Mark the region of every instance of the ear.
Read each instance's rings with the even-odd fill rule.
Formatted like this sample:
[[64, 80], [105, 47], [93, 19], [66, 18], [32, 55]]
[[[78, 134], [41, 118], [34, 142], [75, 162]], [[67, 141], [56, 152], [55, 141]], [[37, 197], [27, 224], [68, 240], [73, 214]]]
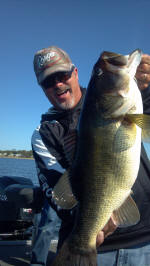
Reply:
[[74, 73], [75, 74], [77, 81], [79, 79], [78, 76], [78, 70], [75, 66]]

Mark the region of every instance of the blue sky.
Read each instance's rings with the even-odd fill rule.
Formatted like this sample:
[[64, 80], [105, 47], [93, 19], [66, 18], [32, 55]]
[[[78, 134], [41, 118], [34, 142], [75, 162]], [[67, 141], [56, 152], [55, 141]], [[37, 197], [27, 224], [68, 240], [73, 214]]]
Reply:
[[50, 105], [37, 83], [33, 69], [33, 58], [36, 51], [42, 48], [52, 45], [56, 45], [67, 51], [75, 65], [78, 67], [80, 84], [87, 87], [92, 67], [99, 55], [103, 50], [107, 50], [127, 54], [137, 48], [141, 48], [144, 53], [150, 53], [150, 22], [149, 18], [150, 6], [150, 0], [116, 0], [112, 1], [94, 0], [78, 0], [74, 1], [70, 0], [59, 1], [45, 0], [6, 0], [1, 2], [0, 13], [0, 64], [0, 82], [1, 86], [0, 93], [0, 138], [0, 149], [31, 149], [30, 141], [33, 130], [39, 124], [41, 115], [50, 107]]

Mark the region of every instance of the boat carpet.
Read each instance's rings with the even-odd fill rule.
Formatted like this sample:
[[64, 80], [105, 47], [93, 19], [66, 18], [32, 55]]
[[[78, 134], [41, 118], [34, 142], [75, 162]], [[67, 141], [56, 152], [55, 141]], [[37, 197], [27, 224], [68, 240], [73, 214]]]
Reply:
[[[0, 266], [26, 266], [30, 265], [31, 251], [31, 240], [7, 241], [4, 240], [0, 241]], [[54, 257], [55, 255], [56, 250], [57, 240], [52, 240], [49, 250], [48, 258], [47, 261], [47, 265], [50, 265], [50, 263]]]

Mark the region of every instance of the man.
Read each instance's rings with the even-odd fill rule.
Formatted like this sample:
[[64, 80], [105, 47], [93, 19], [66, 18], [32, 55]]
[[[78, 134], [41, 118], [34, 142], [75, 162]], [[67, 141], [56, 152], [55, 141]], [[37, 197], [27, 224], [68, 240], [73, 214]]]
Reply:
[[[31, 265], [46, 265], [46, 259], [48, 252], [49, 244], [51, 236], [49, 227], [52, 219], [46, 220], [45, 209], [49, 211], [55, 210], [58, 216], [62, 221], [59, 233], [59, 238], [58, 249], [72, 230], [75, 212], [63, 210], [54, 203], [51, 197], [51, 193], [52, 189], [64, 171], [71, 165], [75, 149], [76, 137], [76, 131], [78, 120], [86, 90], [79, 85], [77, 68], [73, 65], [67, 53], [61, 49], [53, 46], [41, 50], [36, 53], [34, 59], [34, 68], [37, 80], [53, 107], [49, 109], [47, 113], [42, 116], [40, 127], [35, 130], [32, 137], [32, 146], [37, 168], [39, 180], [42, 189], [46, 200], [44, 206], [37, 236], [34, 245], [32, 254]], [[101, 261], [101, 265], [118, 265], [113, 263], [123, 257], [118, 252], [123, 250], [127, 251], [129, 246], [133, 251], [135, 245], [146, 243], [150, 240], [149, 232], [150, 234], [150, 221], [147, 222], [144, 216], [139, 229], [139, 233], [134, 229], [117, 229], [111, 236], [110, 234], [117, 228], [111, 219], [102, 231], [97, 235], [97, 246], [101, 245], [99, 249], [98, 262]], [[150, 55], [144, 55], [137, 71], [136, 77], [142, 94], [144, 105], [144, 112], [150, 113], [150, 88], [148, 87], [150, 80]], [[135, 186], [135, 193], [142, 193], [138, 199], [141, 212], [142, 208], [140, 197], [147, 201], [145, 203], [149, 201], [148, 194], [146, 199], [144, 189], [148, 189], [148, 184], [150, 176], [150, 170], [149, 163], [142, 145], [141, 164], [137, 183]], [[53, 208], [46, 209], [48, 206], [47, 201]], [[50, 233], [46, 237], [46, 229]], [[137, 263], [129, 265], [145, 265]], [[132, 256], [132, 252], [129, 257], [129, 263]], [[127, 259], [127, 254], [122, 258]], [[142, 222], [146, 222], [145, 228]], [[147, 249], [147, 244], [143, 247]], [[139, 250], [139, 245], [135, 250]], [[103, 244], [104, 237], [106, 239]], [[128, 256], [131, 252], [127, 252]], [[143, 225], [144, 230], [141, 229]]]

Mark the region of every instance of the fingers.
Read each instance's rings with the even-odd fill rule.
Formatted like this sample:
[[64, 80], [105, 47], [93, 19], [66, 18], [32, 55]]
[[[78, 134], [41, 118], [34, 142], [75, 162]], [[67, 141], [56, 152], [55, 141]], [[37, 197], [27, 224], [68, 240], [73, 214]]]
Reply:
[[137, 78], [139, 82], [143, 82], [145, 84], [150, 83], [150, 73], [149, 73], [145, 71], [146, 72], [137, 71], [136, 75], [136, 79]]
[[96, 241], [96, 245], [97, 247], [102, 244], [105, 238], [110, 235], [116, 230], [117, 226], [114, 221], [113, 219], [113, 215], [109, 220], [108, 222], [103, 229], [104, 230], [102, 230], [98, 233]]
[[146, 73], [150, 73], [150, 64], [142, 63], [141, 63], [138, 68], [138, 71], [141, 72]]
[[141, 90], [147, 88], [150, 83], [150, 56], [146, 54], [143, 54], [140, 65], [139, 66], [137, 69], [136, 76], [137, 81], [139, 89]]
[[104, 238], [104, 232], [102, 231], [100, 231], [97, 236], [96, 241], [96, 247], [100, 246], [104, 241], [105, 236]]
[[149, 85], [149, 83], [145, 83], [142, 81], [138, 80], [137, 83], [138, 81], [138, 87], [141, 91], [142, 90], [146, 89]]
[[141, 63], [143, 63], [150, 64], [150, 55], [146, 54], [143, 54], [142, 56]]
[[111, 234], [116, 230], [117, 226], [114, 221], [113, 219], [113, 215], [109, 220], [107, 224], [105, 226], [102, 231], [104, 232], [104, 236], [105, 238]]

